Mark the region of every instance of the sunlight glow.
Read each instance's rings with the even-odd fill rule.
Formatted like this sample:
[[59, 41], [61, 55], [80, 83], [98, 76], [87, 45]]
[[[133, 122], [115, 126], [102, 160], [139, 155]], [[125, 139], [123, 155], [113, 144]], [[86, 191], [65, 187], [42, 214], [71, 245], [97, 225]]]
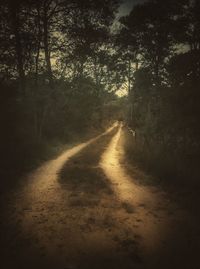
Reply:
[[[127, 172], [127, 170], [123, 162], [123, 158], [124, 152], [121, 146], [121, 140], [123, 136], [123, 124], [120, 124], [118, 131], [114, 136], [111, 141], [107, 149], [102, 156], [100, 164], [101, 168], [103, 169], [106, 176], [110, 181], [113, 190], [116, 196], [116, 199], [121, 202], [125, 209], [129, 211], [129, 213], [134, 213], [134, 216], [132, 219], [132, 225], [134, 225], [135, 221], [134, 217], [138, 216], [145, 221], [140, 225], [141, 233], [144, 238], [143, 245], [147, 252], [151, 251], [152, 247], [157, 248], [161, 243], [161, 237], [164, 238], [165, 236], [165, 230], [166, 228], [165, 223], [157, 225], [155, 225], [155, 221], [154, 217], [147, 214], [146, 205], [147, 205], [147, 208], [153, 208], [159, 203], [158, 196], [154, 195], [149, 189], [136, 183], [135, 179], [130, 176]], [[142, 204], [146, 206], [140, 207], [138, 212], [136, 210], [137, 206]]]
[[119, 97], [123, 97], [128, 95], [127, 85], [128, 84], [124, 83], [119, 90], [116, 91], [116, 95]]

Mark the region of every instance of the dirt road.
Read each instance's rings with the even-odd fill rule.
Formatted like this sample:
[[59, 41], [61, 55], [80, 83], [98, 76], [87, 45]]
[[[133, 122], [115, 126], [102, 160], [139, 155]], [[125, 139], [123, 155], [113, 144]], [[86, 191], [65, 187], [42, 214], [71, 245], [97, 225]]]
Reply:
[[179, 268], [198, 269], [197, 263], [200, 234], [198, 230], [198, 225], [189, 213], [177, 206], [174, 202], [170, 201], [169, 195], [163, 191], [159, 187], [144, 185], [138, 179], [142, 174], [136, 167], [133, 173], [129, 172], [123, 149], [124, 142], [124, 130], [120, 124], [115, 124], [100, 136], [78, 145], [68, 150], [55, 159], [44, 164], [22, 181], [18, 189], [1, 198], [4, 214], [1, 218], [1, 249], [3, 269], [14, 268], [94, 269], [162, 268]]

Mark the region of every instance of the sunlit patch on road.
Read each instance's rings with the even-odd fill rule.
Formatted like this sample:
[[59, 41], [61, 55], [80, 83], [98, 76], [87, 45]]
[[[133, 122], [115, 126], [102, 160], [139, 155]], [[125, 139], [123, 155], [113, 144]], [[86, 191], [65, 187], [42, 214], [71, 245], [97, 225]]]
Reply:
[[84, 143], [78, 145], [66, 151], [55, 159], [44, 164], [26, 178], [10, 200], [9, 208], [10, 214], [8, 221], [11, 231], [15, 231], [14, 236], [10, 234], [9, 242], [11, 242], [9, 253], [14, 249], [13, 260], [9, 261], [12, 266], [16, 263], [24, 263], [24, 256], [31, 264], [28, 268], [52, 268], [97, 269], [145, 268], [146, 264], [151, 264], [153, 269], [161, 257], [158, 253], [163, 250], [164, 243], [168, 239], [167, 234], [171, 224], [171, 216], [166, 212], [173, 210], [166, 203], [159, 189], [149, 186], [139, 185], [136, 171], [133, 176], [128, 171], [123, 146], [124, 132], [122, 124], [115, 124], [104, 133]]
[[160, 203], [162, 198], [158, 194], [154, 195], [153, 191], [138, 184], [135, 179], [128, 174], [125, 167], [121, 162], [124, 157], [124, 153], [120, 141], [122, 134], [122, 129], [124, 125], [120, 124], [118, 131], [113, 137], [110, 143], [105, 151], [102, 156], [100, 164], [111, 184], [113, 190], [116, 196], [116, 199], [121, 202], [122, 207], [127, 213], [132, 214], [131, 218], [129, 220], [132, 224], [138, 231], [141, 235], [142, 240], [144, 248], [147, 253], [156, 250], [160, 245], [162, 240], [165, 236], [165, 231], [167, 224], [165, 221], [160, 221], [159, 226], [153, 215], [149, 213], [156, 208], [156, 205]]

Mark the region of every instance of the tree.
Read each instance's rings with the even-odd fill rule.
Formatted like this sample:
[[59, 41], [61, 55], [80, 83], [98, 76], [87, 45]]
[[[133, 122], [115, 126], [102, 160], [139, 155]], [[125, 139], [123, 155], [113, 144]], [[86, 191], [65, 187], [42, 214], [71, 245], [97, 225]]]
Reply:
[[200, 78], [199, 29], [199, 1], [180, 0], [175, 2], [170, 0], [165, 1], [151, 0], [141, 5], [135, 6], [129, 15], [121, 19], [122, 27], [118, 39], [124, 55], [134, 51], [139, 52], [139, 67], [133, 76], [133, 86], [131, 90], [131, 96], [130, 100], [133, 108], [133, 118], [131, 122], [132, 127], [136, 130], [135, 155], [140, 157], [149, 167], [158, 169], [159, 166], [163, 174], [171, 172], [175, 176], [184, 177], [184, 174], [192, 174], [196, 176], [195, 172], [191, 168], [191, 160], [195, 160], [199, 154], [200, 150], [199, 137], [199, 128], [197, 123], [199, 119], [199, 105], [198, 107]]

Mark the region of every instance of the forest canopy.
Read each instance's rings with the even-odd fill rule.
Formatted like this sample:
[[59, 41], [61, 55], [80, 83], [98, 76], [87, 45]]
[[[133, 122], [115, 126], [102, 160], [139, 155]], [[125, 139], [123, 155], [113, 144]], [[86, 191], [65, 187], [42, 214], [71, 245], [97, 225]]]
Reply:
[[135, 6], [129, 15], [122, 17], [120, 21], [122, 25], [117, 37], [117, 42], [119, 50], [124, 60], [127, 59], [129, 72], [127, 78], [129, 86], [129, 100], [131, 108], [131, 114], [129, 118], [129, 122], [136, 132], [136, 138], [133, 155], [140, 159], [150, 168], [169, 178], [180, 177], [178, 178], [190, 180], [198, 177], [197, 165], [200, 155], [200, 146], [199, 142], [200, 134], [199, 121], [200, 109], [199, 105], [200, 95], [199, 89], [200, 83], [200, 2], [195, 0], [163, 1], [154, 0]]
[[[195, 177], [195, 169], [199, 154], [199, 123], [200, 43], [200, 3], [196, 0], [161, 1], [157, 0], [150, 0], [135, 5], [128, 15], [120, 17], [119, 10], [121, 2], [116, 0], [91, 0], [87, 1], [75, 0], [43, 0], [39, 1], [29, 0], [5, 1], [1, 0], [0, 13], [0, 52], [1, 122], [4, 130], [1, 134], [1, 149], [5, 157], [4, 169], [12, 164], [20, 169], [46, 149], [54, 141], [67, 141], [77, 133], [84, 133], [89, 129], [102, 127], [113, 120], [124, 118], [136, 133], [134, 148], [137, 156], [150, 167], [158, 166], [162, 172], [166, 170], [173, 174], [181, 176], [188, 175]], [[115, 93], [122, 88], [127, 92], [127, 96], [120, 100]]]

